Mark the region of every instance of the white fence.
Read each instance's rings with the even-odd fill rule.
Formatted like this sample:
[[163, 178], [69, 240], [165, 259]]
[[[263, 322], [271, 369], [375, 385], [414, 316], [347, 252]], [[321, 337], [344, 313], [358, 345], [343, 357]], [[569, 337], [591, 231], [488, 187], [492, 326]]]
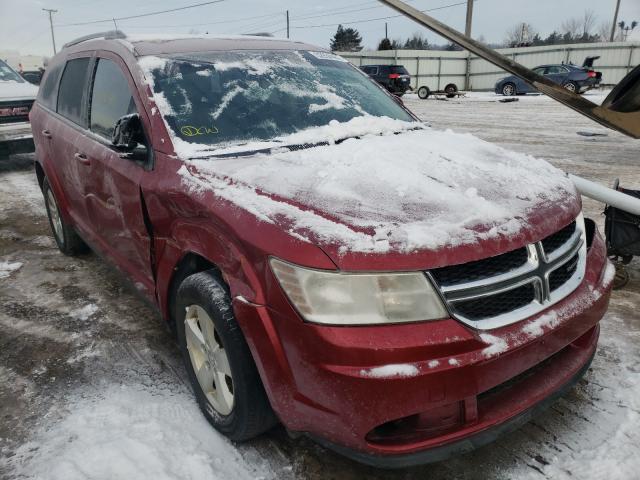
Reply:
[[[415, 88], [426, 84], [431, 90], [440, 90], [450, 83], [456, 84], [460, 90], [464, 88], [467, 72], [467, 59], [470, 58], [469, 89], [476, 90], [491, 90], [499, 78], [505, 76], [505, 72], [492, 64], [466, 51], [453, 52], [429, 50], [390, 50], [382, 51], [336, 52], [357, 66], [376, 64], [401, 64], [407, 68], [412, 77], [412, 86]], [[598, 43], [500, 49], [499, 52], [530, 68], [546, 64], [574, 63], [581, 66], [586, 56], [601, 56], [595, 63], [595, 69], [603, 73], [603, 83], [612, 85], [617, 83], [632, 69], [640, 63], [640, 42], [615, 42], [613, 43]]]

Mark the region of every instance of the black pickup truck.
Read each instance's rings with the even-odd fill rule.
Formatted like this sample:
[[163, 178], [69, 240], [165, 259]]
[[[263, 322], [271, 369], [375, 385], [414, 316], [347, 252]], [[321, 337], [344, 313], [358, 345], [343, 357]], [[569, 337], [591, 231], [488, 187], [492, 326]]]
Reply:
[[26, 153], [34, 151], [34, 144], [28, 116], [38, 91], [37, 87], [28, 82], [4, 62], [0, 59], [0, 160], [16, 153]]

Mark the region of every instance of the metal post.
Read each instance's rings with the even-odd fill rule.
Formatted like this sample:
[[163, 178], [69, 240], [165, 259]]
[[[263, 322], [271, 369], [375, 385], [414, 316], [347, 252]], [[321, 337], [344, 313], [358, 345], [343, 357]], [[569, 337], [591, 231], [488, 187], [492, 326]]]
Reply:
[[290, 25], [289, 12], [287, 9], [286, 14], [286, 27], [287, 37], [289, 40], [290, 36]]
[[[465, 35], [469, 37], [471, 36], [472, 26], [473, 6], [474, 0], [467, 0], [467, 9], [465, 31]], [[470, 81], [471, 59], [470, 54], [468, 54], [466, 63], [465, 82], [465, 90], [469, 90], [470, 86]]]
[[42, 10], [48, 12], [50, 24], [51, 33], [54, 56], [57, 53], [56, 48], [55, 40], [54, 31], [52, 20], [52, 14], [57, 12], [58, 11], [54, 9], [50, 9], [42, 8]]
[[621, 0], [617, 0], [616, 5], [613, 22], [610, 39], [610, 42], [613, 42], [615, 38], [615, 34], [617, 23], [619, 12], [619, 11]]

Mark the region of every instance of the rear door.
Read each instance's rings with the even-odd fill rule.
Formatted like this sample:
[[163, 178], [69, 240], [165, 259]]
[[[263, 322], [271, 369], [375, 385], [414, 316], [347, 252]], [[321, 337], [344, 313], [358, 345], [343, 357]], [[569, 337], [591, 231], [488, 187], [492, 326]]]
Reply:
[[[57, 114], [54, 120], [42, 125], [45, 138], [50, 137], [50, 153], [56, 175], [62, 189], [62, 198], [57, 199], [66, 203], [68, 212], [71, 216], [76, 227], [84, 234], [90, 233], [87, 211], [85, 207], [85, 182], [89, 173], [87, 160], [78, 147], [84, 137], [87, 126], [86, 99], [90, 66], [92, 62], [91, 56], [80, 55], [68, 60], [62, 73], [57, 94], [56, 110]], [[59, 198], [61, 192], [55, 192]]]
[[[111, 144], [111, 138], [116, 121], [123, 116], [134, 113], [145, 115], [131, 76], [125, 64], [118, 56], [108, 52], [99, 52], [94, 69], [92, 85], [89, 91], [90, 105], [88, 114], [90, 134], [79, 140], [79, 146], [89, 162], [89, 172], [85, 202], [99, 247], [133, 280], [137, 288], [153, 299], [155, 292], [155, 285], [151, 265], [150, 244], [151, 240], [145, 224], [140, 184], [143, 176], [151, 174], [151, 149], [147, 163], [124, 158]], [[142, 123], [148, 125], [148, 120]]]
[[44, 81], [40, 87], [36, 103], [30, 115], [30, 118], [36, 151], [36, 157], [44, 163], [53, 162], [51, 154], [52, 144], [52, 138], [51, 131], [55, 123], [59, 121], [52, 113], [56, 112], [58, 85], [61, 72], [65, 66], [65, 62], [60, 62], [48, 68], [44, 78]]
[[564, 85], [568, 79], [569, 73], [569, 69], [563, 66], [557, 65], [547, 67], [545, 75], [551, 80], [561, 85]]

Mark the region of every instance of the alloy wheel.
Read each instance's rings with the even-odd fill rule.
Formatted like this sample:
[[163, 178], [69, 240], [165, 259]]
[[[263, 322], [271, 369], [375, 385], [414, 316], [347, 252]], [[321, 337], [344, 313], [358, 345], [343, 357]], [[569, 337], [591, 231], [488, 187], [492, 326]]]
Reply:
[[234, 403], [234, 395], [233, 380], [229, 362], [225, 348], [210, 316], [203, 308], [197, 305], [192, 305], [187, 308], [185, 320], [185, 336], [191, 364], [200, 386], [211, 406], [221, 415], [227, 415], [231, 413]]
[[63, 227], [61, 218], [57, 203], [50, 187], [47, 191], [47, 205], [53, 227], [54, 233], [59, 242], [62, 243], [64, 242], [64, 238]]

